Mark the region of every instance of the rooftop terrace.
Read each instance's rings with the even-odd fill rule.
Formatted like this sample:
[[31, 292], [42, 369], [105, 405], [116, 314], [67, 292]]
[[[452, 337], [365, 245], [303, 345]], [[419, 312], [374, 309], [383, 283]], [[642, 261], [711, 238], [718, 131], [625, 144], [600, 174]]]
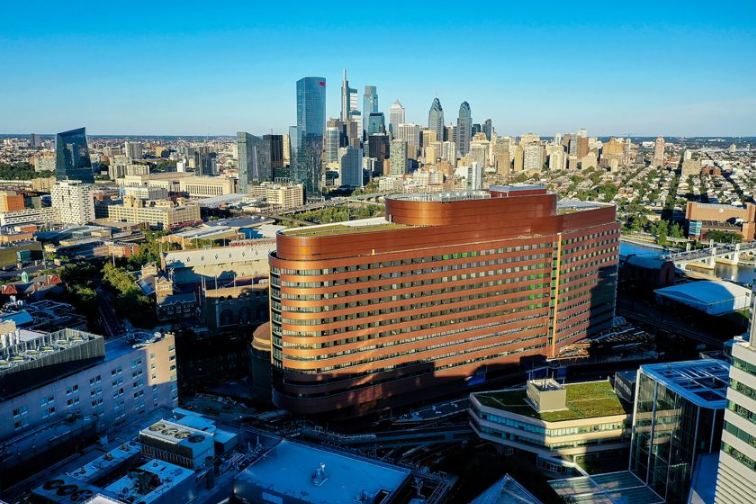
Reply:
[[626, 406], [621, 402], [608, 382], [589, 382], [564, 385], [567, 396], [566, 403], [567, 409], [555, 411], [550, 411], [538, 413], [527, 401], [526, 389], [509, 390], [492, 392], [486, 392], [472, 395], [484, 406], [499, 409], [512, 413], [537, 419], [548, 422], [566, 421], [617, 415], [626, 415], [631, 413], [631, 406]]
[[391, 223], [381, 217], [347, 222], [306, 227], [283, 230], [281, 233], [288, 236], [312, 236], [316, 237], [338, 235], [380, 232], [408, 227], [402, 224]]

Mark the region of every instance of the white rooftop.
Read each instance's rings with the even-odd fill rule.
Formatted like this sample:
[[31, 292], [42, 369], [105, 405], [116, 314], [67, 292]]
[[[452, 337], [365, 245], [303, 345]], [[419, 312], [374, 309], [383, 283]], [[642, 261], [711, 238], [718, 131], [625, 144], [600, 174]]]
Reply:
[[139, 470], [157, 476], [150, 481], [155, 485], [145, 489], [139, 486], [137, 477], [132, 477], [132, 473], [118, 480], [106, 488], [105, 491], [121, 499], [128, 500], [133, 496], [136, 502], [143, 502], [147, 504], [160, 498], [172, 488], [189, 478], [194, 478], [194, 471], [157, 459], [140, 466]]
[[[372, 495], [376, 495], [383, 491], [388, 495], [395, 491], [409, 476], [410, 470], [377, 462], [291, 442], [284, 440], [250, 466], [236, 478], [235, 493], [246, 483], [279, 495], [285, 495], [303, 502], [315, 504], [352, 504], [366, 492]], [[322, 475], [316, 474], [322, 466]]]

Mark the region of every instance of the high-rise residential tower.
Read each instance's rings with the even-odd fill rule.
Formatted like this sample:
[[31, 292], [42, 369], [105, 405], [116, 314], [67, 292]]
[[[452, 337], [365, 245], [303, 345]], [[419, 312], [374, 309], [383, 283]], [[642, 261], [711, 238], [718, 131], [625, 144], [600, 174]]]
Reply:
[[307, 197], [320, 192], [322, 173], [322, 162], [323, 141], [326, 124], [326, 79], [322, 77], [306, 77], [297, 81], [297, 157], [291, 168], [291, 182], [304, 184]]
[[238, 162], [239, 181], [238, 188], [239, 192], [244, 193], [248, 192], [248, 188], [252, 183], [272, 180], [271, 152], [271, 142], [245, 132], [237, 132]]
[[658, 167], [663, 167], [665, 164], [665, 141], [663, 137], [659, 136], [655, 141], [653, 161], [653, 166]]
[[483, 125], [483, 132], [485, 133], [487, 141], [491, 141], [493, 133], [492, 119], [486, 119]]
[[466, 101], [461, 104], [457, 121], [456, 140], [460, 155], [463, 156], [469, 151], [472, 128], [472, 121], [471, 112], [469, 104]]
[[429, 111], [428, 129], [435, 132], [437, 136], [436, 137], [438, 141], [444, 141], [444, 114], [443, 109], [438, 98], [434, 98], [433, 102]]
[[58, 181], [67, 180], [78, 180], [87, 183], [94, 183], [94, 175], [88, 148], [85, 128], [81, 128], [56, 134], [55, 159], [56, 178]]
[[398, 133], [398, 128], [399, 124], [405, 123], [405, 109], [399, 101], [400, 100], [396, 100], [391, 106], [389, 112], [389, 131], [392, 137], [392, 138], [396, 138]]

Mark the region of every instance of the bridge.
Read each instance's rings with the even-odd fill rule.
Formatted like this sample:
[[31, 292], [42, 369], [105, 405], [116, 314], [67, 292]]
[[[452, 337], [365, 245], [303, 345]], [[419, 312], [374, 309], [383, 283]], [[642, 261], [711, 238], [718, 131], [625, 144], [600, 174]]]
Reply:
[[699, 250], [695, 250], [668, 254], [660, 256], [663, 260], [672, 261], [678, 269], [684, 270], [689, 265], [693, 265], [704, 268], [713, 269], [717, 262], [736, 265], [747, 259], [751, 262], [756, 252], [756, 242], [750, 242], [731, 245], [721, 245]]

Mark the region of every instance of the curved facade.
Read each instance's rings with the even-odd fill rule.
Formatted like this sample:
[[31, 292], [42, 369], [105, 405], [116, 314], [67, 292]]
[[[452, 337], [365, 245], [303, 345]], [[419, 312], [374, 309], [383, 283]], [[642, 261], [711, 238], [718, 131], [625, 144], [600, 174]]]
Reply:
[[613, 206], [585, 205], [557, 209], [556, 196], [539, 187], [499, 188], [484, 191], [392, 197], [386, 200], [386, 221], [369, 220], [284, 231], [277, 236], [277, 251], [270, 255], [274, 403], [297, 413], [326, 413], [348, 407], [358, 413], [387, 405], [415, 400], [421, 388], [425, 399], [503, 365], [517, 365], [524, 357], [555, 356], [560, 348], [610, 325], [614, 314], [619, 230]]

